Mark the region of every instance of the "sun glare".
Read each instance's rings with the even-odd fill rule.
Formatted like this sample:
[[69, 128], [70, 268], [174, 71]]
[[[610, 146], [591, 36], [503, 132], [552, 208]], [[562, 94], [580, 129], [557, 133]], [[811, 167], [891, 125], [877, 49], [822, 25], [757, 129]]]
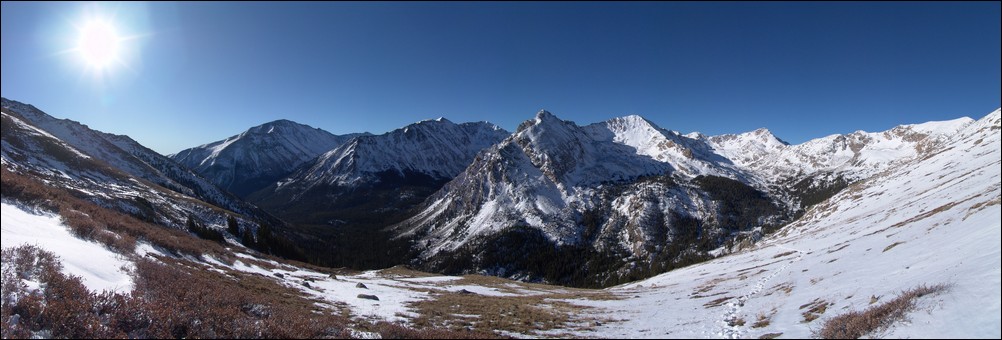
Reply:
[[111, 23], [101, 20], [91, 20], [84, 25], [79, 29], [76, 49], [79, 54], [88, 65], [96, 69], [102, 69], [106, 68], [118, 60], [121, 47], [122, 38]]

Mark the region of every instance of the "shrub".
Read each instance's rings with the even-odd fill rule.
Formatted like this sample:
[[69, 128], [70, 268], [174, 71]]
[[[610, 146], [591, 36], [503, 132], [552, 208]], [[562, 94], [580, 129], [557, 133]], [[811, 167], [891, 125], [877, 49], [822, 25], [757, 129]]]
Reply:
[[949, 287], [941, 284], [939, 285], [927, 286], [923, 285], [903, 292], [896, 298], [876, 306], [872, 306], [863, 311], [853, 311], [832, 318], [825, 321], [820, 330], [814, 332], [815, 337], [826, 339], [856, 339], [887, 328], [895, 322], [902, 320], [908, 312], [915, 308], [916, 300], [921, 297], [943, 291]]
[[82, 238], [101, 242], [110, 248], [122, 253], [130, 253], [134, 252], [136, 242], [140, 240], [150, 243], [172, 253], [199, 256], [203, 254], [211, 254], [221, 259], [229, 258], [228, 253], [219, 243], [192, 238], [183, 231], [152, 224], [128, 215], [102, 207], [97, 204], [75, 196], [67, 189], [49, 186], [30, 176], [13, 172], [4, 167], [0, 171], [0, 188], [5, 199], [13, 199], [34, 207], [58, 213], [73, 233]]

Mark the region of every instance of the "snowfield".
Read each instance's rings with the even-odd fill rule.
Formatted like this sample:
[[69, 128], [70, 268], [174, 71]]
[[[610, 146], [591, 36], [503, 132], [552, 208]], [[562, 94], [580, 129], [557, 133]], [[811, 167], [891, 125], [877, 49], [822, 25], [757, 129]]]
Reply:
[[[623, 322], [609, 324], [596, 332], [605, 337], [704, 337], [747, 338], [782, 332], [782, 337], [805, 338], [827, 318], [849, 311], [867, 309], [873, 297], [882, 302], [919, 285], [949, 284], [947, 292], [924, 299], [908, 323], [897, 324], [877, 337], [968, 338], [1000, 338], [1002, 275], [1000, 185], [999, 110], [961, 131], [943, 150], [860, 183], [809, 210], [805, 216], [755, 248], [610, 290], [634, 298], [601, 302], [578, 301], [617, 315]], [[804, 322], [811, 307], [826, 305], [816, 320]], [[752, 327], [761, 318], [769, 323], [761, 327]], [[732, 325], [737, 318], [745, 321], [743, 326]]]
[[126, 293], [132, 290], [132, 279], [126, 270], [133, 265], [121, 256], [95, 242], [85, 241], [74, 236], [62, 222], [60, 217], [50, 214], [39, 215], [30, 213], [15, 205], [5, 202], [0, 205], [2, 233], [1, 244], [4, 249], [19, 246], [23, 244], [35, 245], [60, 257], [65, 274], [79, 276], [88, 288], [95, 291], [107, 290]]

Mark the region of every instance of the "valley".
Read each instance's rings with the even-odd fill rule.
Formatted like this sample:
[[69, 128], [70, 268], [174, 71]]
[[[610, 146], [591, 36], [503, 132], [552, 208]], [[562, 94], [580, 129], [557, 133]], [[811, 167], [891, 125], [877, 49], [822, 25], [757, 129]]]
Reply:
[[[157, 266], [231, 289], [244, 304], [221, 305], [229, 313], [277, 327], [278, 311], [323, 316], [325, 328], [287, 336], [417, 337], [754, 338], [820, 336], [821, 329], [838, 316], [880, 307], [900, 296], [915, 296], [901, 318], [865, 332], [869, 337], [997, 337], [1000, 331], [1000, 213], [1000, 111], [979, 118], [905, 125], [883, 132], [830, 136], [791, 146], [764, 130], [735, 135], [679, 134], [632, 115], [582, 127], [542, 111], [510, 134], [490, 124], [457, 124], [444, 120], [425, 121], [382, 135], [359, 134], [341, 139], [326, 153], [290, 145], [275, 148], [298, 162], [267, 160], [286, 167], [275, 174], [242, 179], [244, 192], [227, 192], [233, 177], [213, 177], [220, 167], [188, 170], [182, 159], [196, 154], [235, 158], [190, 162], [237, 165], [247, 152], [224, 151], [255, 132], [255, 147], [295, 139], [261, 127], [205, 147], [219, 152], [188, 151], [170, 158], [154, 154], [125, 137], [104, 134], [72, 121], [58, 120], [28, 105], [3, 99], [3, 161], [4, 319], [9, 320], [31, 294], [46, 294], [51, 279], [10, 264], [28, 252], [6, 250], [27, 243], [63, 257], [63, 273], [80, 276], [87, 289], [151, 295]], [[5, 335], [55, 335], [55, 329], [33, 329], [28, 319], [5, 323]], [[230, 326], [201, 327], [184, 320], [172, 320], [186, 329], [182, 336], [217, 336]], [[157, 335], [151, 326], [101, 325], [110, 334]], [[108, 253], [99, 266], [82, 265], [76, 257], [94, 247]], [[278, 122], [292, 131], [319, 131], [290, 122]], [[273, 314], [247, 309], [256, 304], [277, 311]], [[223, 172], [239, 173], [246, 164]]]

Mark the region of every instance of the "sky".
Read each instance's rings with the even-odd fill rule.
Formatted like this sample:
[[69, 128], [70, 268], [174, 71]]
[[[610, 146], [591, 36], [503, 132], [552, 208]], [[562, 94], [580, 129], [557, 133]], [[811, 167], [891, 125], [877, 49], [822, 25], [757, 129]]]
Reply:
[[[1000, 2], [820, 3], [647, 3], [562, 2], [558, 3], [274, 3], [258, 2], [138, 3], [3, 2], [1, 9], [2, 96], [30, 104], [56, 117], [75, 120], [102, 131], [127, 135], [164, 155], [225, 138], [274, 119], [288, 119], [339, 134], [365, 131], [379, 134], [425, 119], [444, 117], [455, 122], [489, 121], [511, 131], [542, 108], [581, 125], [631, 114], [641, 115], [665, 129], [709, 134], [738, 133], [764, 127], [792, 144], [836, 133], [885, 130], [897, 125], [963, 117], [979, 118], [1001, 106]], [[90, 49], [94, 21], [112, 28], [114, 42]]]

